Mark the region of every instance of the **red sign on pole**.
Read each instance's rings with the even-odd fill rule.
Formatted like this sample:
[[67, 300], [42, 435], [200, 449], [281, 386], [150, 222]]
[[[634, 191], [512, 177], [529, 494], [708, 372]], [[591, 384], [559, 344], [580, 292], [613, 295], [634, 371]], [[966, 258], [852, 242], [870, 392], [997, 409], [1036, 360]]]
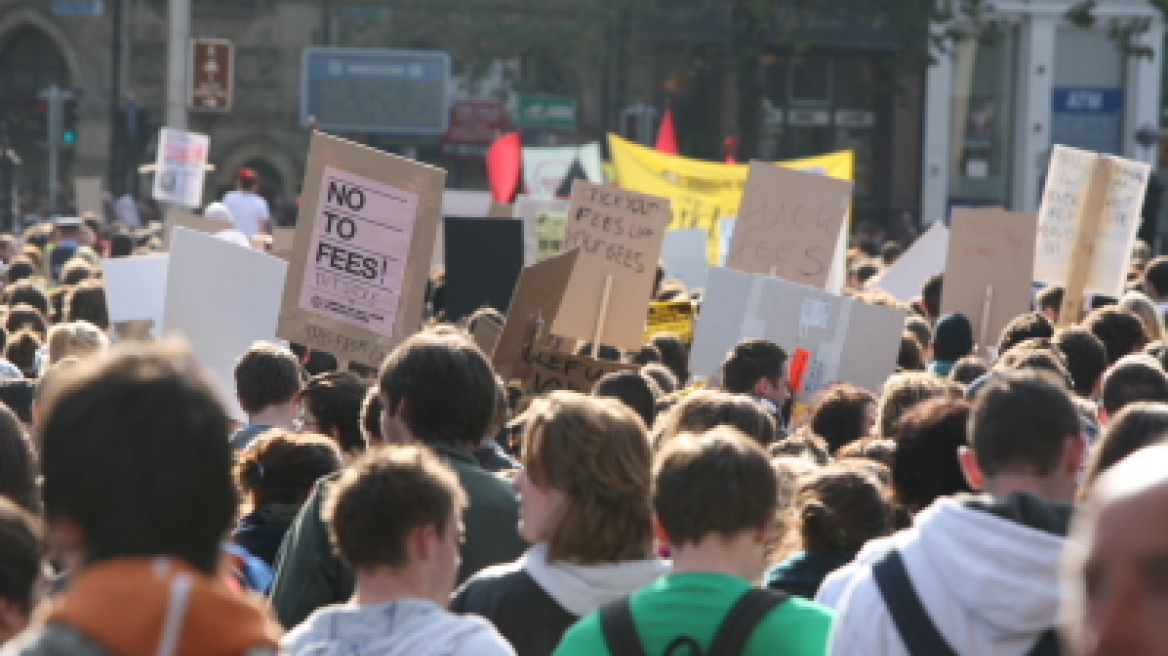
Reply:
[[501, 101], [491, 100], [472, 99], [455, 101], [451, 109], [451, 118], [448, 131], [443, 137], [444, 141], [456, 143], [485, 144], [491, 143], [508, 128], [508, 117], [505, 105]]
[[200, 38], [191, 40], [189, 105], [192, 110], [227, 111], [231, 109], [233, 100], [234, 48], [232, 43], [225, 39]]

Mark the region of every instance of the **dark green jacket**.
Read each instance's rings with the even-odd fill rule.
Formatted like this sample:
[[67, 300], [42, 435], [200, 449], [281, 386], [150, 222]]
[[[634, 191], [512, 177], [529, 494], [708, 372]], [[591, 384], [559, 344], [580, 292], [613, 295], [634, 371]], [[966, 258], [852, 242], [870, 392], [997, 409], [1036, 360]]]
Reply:
[[[277, 558], [277, 571], [270, 595], [278, 619], [288, 630], [305, 620], [315, 609], [331, 604], [347, 601], [355, 590], [352, 570], [334, 553], [321, 512], [324, 500], [339, 477], [339, 473], [322, 478], [288, 530]], [[518, 501], [514, 490], [506, 480], [481, 468], [470, 450], [444, 442], [427, 443], [457, 474], [470, 503], [464, 514], [465, 540], [461, 549], [462, 562], [458, 577], [458, 584], [486, 567], [516, 560], [528, 547], [518, 535]]]

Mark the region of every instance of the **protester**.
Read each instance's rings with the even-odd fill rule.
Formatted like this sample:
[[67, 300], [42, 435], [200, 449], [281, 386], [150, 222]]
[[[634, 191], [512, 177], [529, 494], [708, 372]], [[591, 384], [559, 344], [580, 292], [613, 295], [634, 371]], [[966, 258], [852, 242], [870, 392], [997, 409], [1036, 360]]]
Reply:
[[1109, 418], [1115, 416], [1124, 406], [1137, 401], [1168, 403], [1168, 377], [1157, 361], [1149, 356], [1140, 354], [1126, 356], [1113, 365], [1104, 378], [1100, 401], [1100, 418], [1105, 425]]
[[1108, 306], [1092, 311], [1084, 320], [1082, 325], [1099, 339], [1104, 345], [1109, 365], [1113, 365], [1121, 358], [1127, 355], [1140, 352], [1149, 341], [1145, 332], [1143, 324], [1138, 315], [1116, 306]]
[[17, 367], [26, 378], [34, 379], [38, 376], [37, 353], [42, 347], [42, 343], [38, 334], [30, 330], [20, 330], [10, 338], [5, 347], [4, 354], [5, 359]]
[[969, 385], [989, 371], [989, 367], [982, 358], [975, 356], [968, 356], [958, 360], [950, 371], [948, 379], [953, 382], [962, 385]]
[[942, 377], [947, 377], [956, 362], [971, 353], [975, 346], [973, 327], [965, 315], [958, 313], [951, 313], [941, 318], [936, 324], [930, 349], [931, 361], [928, 368], [929, 373]]
[[69, 322], [86, 321], [103, 331], [108, 331], [111, 325], [108, 313], [104, 284], [99, 280], [86, 280], [74, 286], [66, 296], [64, 301], [63, 312], [63, 319]]
[[599, 398], [610, 398], [620, 402], [635, 412], [647, 428], [653, 426], [656, 418], [658, 398], [663, 395], [650, 378], [636, 371], [627, 372], [610, 372], [597, 381], [592, 390], [592, 395]]
[[1080, 499], [1086, 498], [1098, 478], [1109, 469], [1136, 450], [1168, 440], [1168, 405], [1157, 402], [1136, 401], [1126, 405], [1112, 417], [1096, 444], [1083, 474], [1079, 494]]
[[898, 372], [922, 372], [926, 371], [925, 350], [917, 340], [914, 334], [908, 331], [904, 331], [901, 336], [901, 340], [896, 362]]
[[671, 370], [663, 364], [657, 363], [653, 363], [641, 367], [641, 373], [651, 378], [663, 394], [667, 396], [679, 390], [678, 380]]
[[16, 415], [4, 405], [0, 405], [0, 496], [4, 496], [31, 513], [39, 514], [41, 510], [40, 494], [37, 484], [37, 470], [35, 453], [25, 428]]
[[79, 321], [55, 324], [48, 330], [47, 346], [47, 365], [53, 365], [68, 357], [74, 357], [83, 359], [101, 352], [109, 347], [109, 339], [106, 334], [87, 321]]
[[1155, 304], [1158, 311], [1162, 318], [1168, 310], [1168, 256], [1160, 256], [1151, 260], [1144, 269], [1142, 290]]
[[1037, 310], [1047, 319], [1050, 324], [1054, 325], [1058, 324], [1062, 305], [1065, 292], [1065, 288], [1059, 285], [1048, 285], [1037, 294], [1036, 301]]
[[1088, 330], [1080, 326], [1063, 327], [1056, 331], [1052, 341], [1055, 347], [1063, 357], [1068, 371], [1072, 379], [1075, 393], [1081, 398], [1092, 399], [1099, 389], [1103, 374], [1109, 364], [1103, 343]]
[[761, 402], [775, 418], [780, 427], [783, 423], [782, 408], [791, 395], [787, 372], [787, 354], [782, 348], [769, 341], [760, 339], [747, 339], [738, 343], [722, 366], [724, 390], [731, 393], [749, 395]]
[[345, 372], [331, 372], [312, 376], [301, 390], [302, 414], [301, 430], [316, 433], [331, 438], [341, 452], [350, 456], [359, 454], [367, 447], [360, 428], [360, 411], [370, 385], [356, 374]]
[[1017, 345], [1031, 339], [1049, 340], [1054, 334], [1053, 324], [1042, 314], [1038, 312], [1028, 312], [1012, 319], [1003, 329], [998, 341], [997, 356], [1002, 357]]
[[777, 440], [777, 423], [772, 414], [758, 401], [748, 396], [733, 394], [711, 390], [700, 390], [688, 395], [660, 418], [654, 440], [655, 449], [659, 449], [675, 436], [685, 433], [703, 433], [721, 425], [733, 427], [754, 440], [764, 448]]
[[1118, 304], [1120, 308], [1130, 311], [1139, 317], [1144, 328], [1147, 341], [1152, 342], [1165, 340], [1165, 329], [1163, 317], [1157, 310], [1155, 305], [1146, 294], [1136, 291], [1129, 291], [1121, 297]]
[[44, 593], [44, 582], [46, 545], [41, 524], [29, 511], [7, 498], [0, 496], [0, 645], [7, 643], [26, 629]]
[[944, 273], [936, 273], [929, 277], [923, 285], [921, 293], [921, 307], [925, 313], [925, 319], [929, 320], [930, 325], [934, 325], [940, 317], [940, 309], [943, 291]]
[[914, 336], [918, 344], [926, 345], [932, 343], [932, 339], [933, 329], [931, 325], [925, 318], [915, 315], [909, 315], [905, 321], [905, 330], [911, 332]]
[[941, 397], [925, 400], [904, 413], [897, 430], [897, 441], [891, 469], [893, 491], [896, 502], [910, 515], [915, 515], [931, 505], [938, 499], [972, 491], [962, 471], [959, 460], [960, 449], [967, 444], [967, 426], [970, 409], [969, 403], [961, 399]]
[[825, 390], [811, 413], [810, 426], [813, 433], [826, 441], [829, 450], [833, 453], [844, 446], [857, 440], [872, 436], [876, 420], [876, 399], [870, 392], [852, 384], [842, 383], [830, 386]]
[[258, 177], [255, 170], [248, 168], [242, 168], [237, 171], [235, 178], [236, 189], [225, 194], [221, 203], [229, 210], [229, 215], [237, 230], [242, 233], [249, 239], [258, 234], [271, 234], [271, 214], [266, 200], [257, 193], [259, 185]]
[[245, 450], [263, 433], [273, 428], [293, 430], [301, 414], [300, 394], [304, 384], [304, 371], [290, 350], [271, 342], [258, 342], [240, 357], [234, 369], [237, 399], [241, 408], [248, 416], [248, 423], [230, 436], [231, 445], [238, 451]]
[[665, 332], [658, 332], [651, 338], [650, 343], [657, 348], [661, 356], [661, 364], [669, 368], [677, 380], [677, 388], [685, 388], [689, 383], [689, 350], [684, 341], [677, 334]]
[[896, 438], [896, 426], [903, 414], [914, 405], [930, 398], [949, 394], [953, 389], [950, 383], [931, 374], [920, 372], [894, 374], [885, 382], [876, 415], [876, 436], [892, 439]]

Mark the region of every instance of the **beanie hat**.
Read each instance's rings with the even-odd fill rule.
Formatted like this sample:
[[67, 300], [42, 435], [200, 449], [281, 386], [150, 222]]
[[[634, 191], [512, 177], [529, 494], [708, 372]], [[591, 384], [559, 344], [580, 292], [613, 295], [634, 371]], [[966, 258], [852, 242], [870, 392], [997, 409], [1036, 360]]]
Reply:
[[933, 356], [935, 360], [948, 362], [955, 361], [967, 355], [973, 350], [974, 342], [972, 325], [967, 317], [960, 313], [951, 313], [941, 318], [937, 323], [934, 330], [933, 341], [934, 352]]

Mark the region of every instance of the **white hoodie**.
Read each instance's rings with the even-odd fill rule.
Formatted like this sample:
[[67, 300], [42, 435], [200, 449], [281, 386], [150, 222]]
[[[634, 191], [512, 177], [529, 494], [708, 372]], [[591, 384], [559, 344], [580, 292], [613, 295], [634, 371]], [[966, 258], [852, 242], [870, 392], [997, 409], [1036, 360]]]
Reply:
[[846, 586], [833, 605], [838, 612], [830, 652], [833, 656], [852, 655], [877, 656], [908, 656], [872, 574], [871, 565], [893, 546], [899, 549], [916, 592], [938, 630], [953, 649], [964, 656], [1020, 656], [1029, 652], [1044, 632], [1055, 625], [1059, 598], [1059, 557], [1065, 538], [951, 499], [942, 499], [919, 514], [913, 527], [891, 537], [870, 543], [850, 566], [834, 573], [825, 583], [816, 601], [832, 601], [842, 586]]
[[581, 617], [612, 601], [625, 597], [650, 584], [669, 571], [669, 563], [656, 558], [601, 565], [576, 565], [563, 562], [547, 563], [547, 544], [537, 544], [529, 549], [522, 558], [522, 566], [536, 583], [563, 608], [574, 615]]
[[514, 651], [490, 623], [479, 617], [454, 615], [429, 600], [407, 599], [391, 603], [361, 608], [351, 604], [329, 606], [316, 611], [281, 640], [281, 647], [289, 656], [514, 656]]

